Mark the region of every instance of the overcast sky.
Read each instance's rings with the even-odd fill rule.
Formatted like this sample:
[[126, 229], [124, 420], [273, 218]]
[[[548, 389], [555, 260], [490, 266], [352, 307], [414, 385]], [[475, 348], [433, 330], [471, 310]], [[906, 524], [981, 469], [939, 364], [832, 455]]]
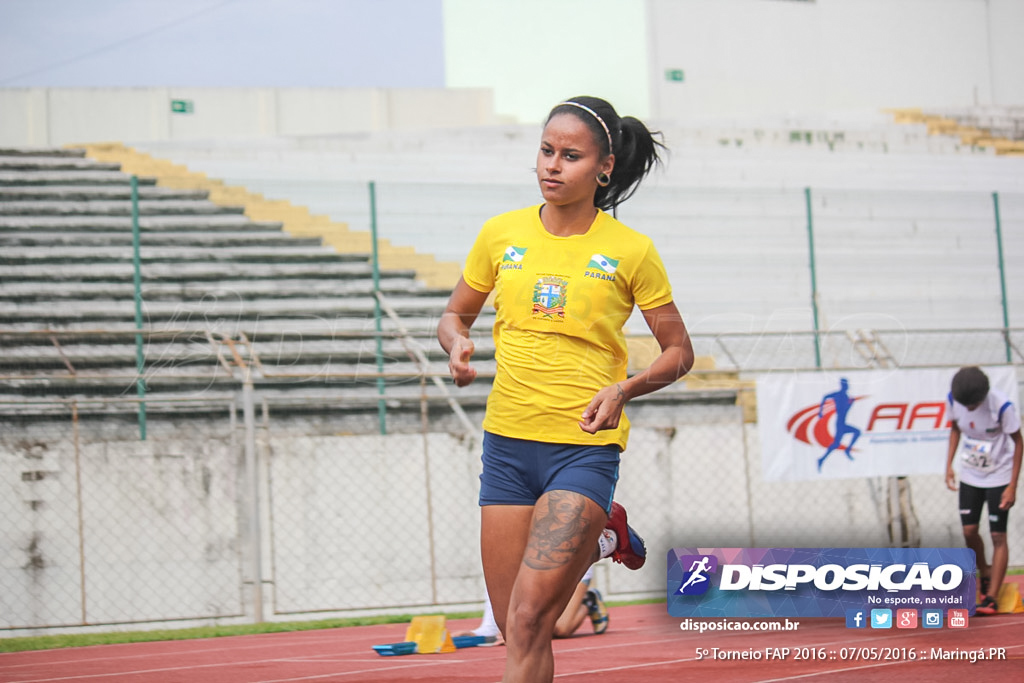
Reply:
[[170, 86], [445, 87], [442, 0], [0, 0], [0, 87]]

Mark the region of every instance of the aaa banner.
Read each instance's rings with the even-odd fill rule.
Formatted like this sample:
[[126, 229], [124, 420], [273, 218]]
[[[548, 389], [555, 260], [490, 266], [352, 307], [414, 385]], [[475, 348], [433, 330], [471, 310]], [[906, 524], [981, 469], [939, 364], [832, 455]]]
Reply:
[[[944, 472], [949, 434], [949, 390], [954, 370], [947, 369], [908, 370], [832, 371], [767, 375], [757, 380], [758, 431], [761, 445], [764, 478], [769, 481], [787, 481], [907, 475]], [[1018, 394], [1014, 369], [1008, 366], [984, 368], [992, 386], [1016, 400]]]

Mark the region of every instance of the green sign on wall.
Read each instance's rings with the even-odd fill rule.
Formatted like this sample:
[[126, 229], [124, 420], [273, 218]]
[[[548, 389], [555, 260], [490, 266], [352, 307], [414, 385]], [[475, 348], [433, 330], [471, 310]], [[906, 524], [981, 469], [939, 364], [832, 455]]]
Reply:
[[192, 100], [171, 100], [171, 113], [191, 114], [194, 110], [194, 106]]
[[676, 82], [684, 82], [684, 71], [681, 69], [667, 69], [665, 72], [665, 76], [667, 81]]

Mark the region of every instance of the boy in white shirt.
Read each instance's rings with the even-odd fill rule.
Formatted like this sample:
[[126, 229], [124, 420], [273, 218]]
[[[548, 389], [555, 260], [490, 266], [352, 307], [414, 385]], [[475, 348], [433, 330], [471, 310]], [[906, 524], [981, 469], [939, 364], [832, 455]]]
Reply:
[[[960, 467], [959, 508], [966, 545], [976, 553], [982, 598], [976, 607], [976, 613], [982, 615], [996, 614], [996, 600], [1006, 572], [1009, 556], [1006, 533], [1009, 510], [1014, 504], [1022, 460], [1022, 443], [1020, 415], [1016, 405], [1000, 392], [990, 388], [988, 377], [978, 367], [963, 367], [954, 375], [949, 396], [951, 427], [947, 456], [946, 483], [949, 490], [957, 490], [954, 462], [958, 453]], [[986, 562], [985, 543], [978, 531], [982, 507], [987, 505], [993, 550], [991, 564]]]

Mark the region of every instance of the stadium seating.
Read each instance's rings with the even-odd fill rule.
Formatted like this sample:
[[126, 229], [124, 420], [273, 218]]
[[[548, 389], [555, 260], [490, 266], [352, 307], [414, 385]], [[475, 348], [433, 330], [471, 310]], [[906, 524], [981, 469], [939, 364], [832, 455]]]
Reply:
[[[819, 329], [841, 337], [858, 329], [906, 330], [995, 329], [1003, 324], [992, 192], [1001, 193], [1005, 264], [1024, 256], [1020, 230], [1024, 192], [1023, 161], [950, 136], [931, 135], [926, 122], [896, 123], [888, 112], [791, 116], [755, 120], [671, 122], [661, 126], [670, 149], [666, 163], [618, 213], [625, 222], [651, 235], [666, 262], [682, 310], [694, 335], [806, 333], [813, 329], [809, 236], [809, 221], [813, 230]], [[463, 130], [231, 142], [167, 142], [142, 144], [143, 150], [273, 197], [290, 198], [359, 229], [368, 228], [367, 183], [376, 182], [381, 235], [447, 261], [461, 262], [482, 222], [497, 212], [540, 201], [531, 173], [539, 127], [523, 125]], [[1024, 283], [1011, 267], [1006, 270], [1010, 325], [1024, 318], [1024, 301], [1013, 295]], [[999, 334], [992, 334], [976, 360], [1004, 356]], [[777, 367], [772, 351], [765, 351], [743, 367]], [[813, 344], [805, 343], [796, 367], [814, 366]], [[646, 331], [638, 315], [627, 326], [634, 335]], [[720, 368], [729, 360], [720, 350], [714, 354]], [[952, 351], [942, 362], [956, 363], [960, 353]], [[847, 343], [835, 358], [849, 356]], [[924, 358], [904, 356], [909, 364]]]
[[926, 125], [929, 134], [958, 138], [962, 144], [992, 150], [999, 155], [1024, 156], [1024, 107], [963, 107], [924, 110], [920, 108], [892, 110], [896, 122]]
[[[0, 156], [0, 222], [4, 249], [0, 313], [7, 350], [5, 391], [70, 398], [92, 385], [122, 400], [135, 396], [136, 359], [128, 172], [140, 177], [146, 397], [168, 399], [157, 411], [221, 410], [249, 369], [269, 402], [286, 408], [343, 397], [368, 412], [378, 405], [381, 370], [395, 406], [420, 394], [421, 351], [435, 376], [446, 374], [432, 330], [476, 231], [494, 213], [540, 201], [530, 172], [536, 145], [536, 126], [505, 126], [475, 129], [246, 141], [148, 143], [135, 148], [94, 144], [82, 153], [14, 149]], [[952, 136], [931, 135], [927, 121], [900, 123], [882, 114], [664, 125], [669, 160], [617, 214], [653, 237], [665, 262], [704, 368], [722, 372], [815, 367], [807, 202], [813, 222], [821, 363], [837, 368], [865, 363], [854, 340], [865, 330], [892, 348], [892, 362], [908, 365], [1006, 361], [993, 224], [992, 191], [1002, 193], [1005, 263], [1024, 256], [1021, 233], [1024, 187], [1021, 161]], [[383, 365], [377, 366], [370, 227], [380, 231], [381, 292], [397, 318], [381, 311]], [[961, 346], [914, 340], [909, 330], [964, 330], [973, 340], [968, 358]], [[1007, 268], [1010, 323], [1024, 319], [1020, 275]], [[484, 376], [494, 368], [486, 314], [476, 326]], [[460, 400], [482, 406], [486, 385], [460, 392]], [[626, 326], [634, 336], [647, 334], [638, 314]], [[43, 372], [45, 380], [28, 387], [23, 377]], [[371, 180], [377, 211], [370, 211]], [[121, 410], [112, 403], [91, 410]]]
[[[138, 179], [141, 294], [141, 335], [136, 325], [130, 176], [118, 164], [85, 158], [83, 150], [0, 150], [0, 338], [5, 350], [0, 356], [0, 414], [31, 416], [63, 411], [72, 400], [81, 414], [135, 412], [137, 362], [142, 357], [146, 400], [149, 413], [192, 414], [224, 411], [247, 376], [261, 388], [260, 398], [276, 410], [316, 410], [327, 404], [375, 410], [380, 399], [378, 378], [388, 383], [387, 397], [392, 406], [423, 393], [417, 380], [423, 366], [413, 347], [435, 362], [441, 354], [432, 333], [449, 291], [425, 286], [412, 268], [386, 268], [378, 275], [383, 307], [377, 311], [369, 249], [340, 253], [316, 237], [297, 237], [283, 232], [281, 222], [250, 219], [240, 207], [211, 201], [206, 190], [157, 186], [152, 176]], [[429, 371], [444, 372], [444, 362], [436, 363]], [[486, 365], [486, 342], [479, 354]], [[484, 386], [474, 396], [482, 401]]]

